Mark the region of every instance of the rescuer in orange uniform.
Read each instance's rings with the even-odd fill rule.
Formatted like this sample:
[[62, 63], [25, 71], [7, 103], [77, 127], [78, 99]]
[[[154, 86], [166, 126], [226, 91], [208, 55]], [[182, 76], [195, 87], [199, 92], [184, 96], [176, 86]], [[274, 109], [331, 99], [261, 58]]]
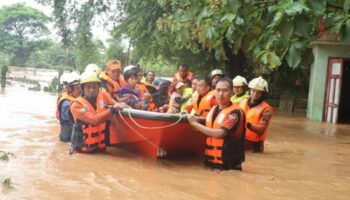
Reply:
[[197, 81], [196, 91], [192, 97], [193, 107], [192, 113], [196, 116], [201, 118], [202, 121], [204, 121], [211, 108], [217, 105], [217, 101], [215, 99], [215, 90], [211, 90], [211, 80], [207, 77], [203, 78], [198, 78]]
[[197, 121], [193, 115], [188, 115], [188, 120], [191, 125], [202, 133], [207, 136], [205, 154], [205, 163], [208, 167], [225, 170], [233, 169], [238, 170], [243, 170], [241, 165], [245, 158], [244, 151], [245, 127], [245, 115], [243, 110], [237, 104], [233, 104], [230, 100], [233, 87], [231, 79], [224, 78], [219, 80], [216, 86], [215, 93], [216, 99], [219, 104], [211, 109], [206, 119], [206, 124], [205, 126], [197, 122]]
[[71, 113], [74, 120], [74, 125], [71, 146], [71, 150], [87, 153], [92, 153], [98, 151], [105, 151], [106, 147], [105, 139], [106, 129], [106, 121], [110, 119], [112, 115], [116, 113], [118, 109], [128, 107], [123, 103], [115, 103], [110, 96], [100, 90], [100, 79], [98, 78], [96, 73], [87, 71], [80, 76], [80, 82], [82, 89], [82, 95], [73, 101], [70, 107]]
[[64, 92], [60, 94], [58, 98], [57, 97], [56, 117], [60, 122], [60, 126], [61, 128], [59, 136], [60, 140], [64, 142], [70, 142], [73, 125], [73, 119], [70, 118], [69, 111], [69, 107], [71, 102], [80, 95], [80, 89], [79, 80], [80, 76], [76, 72], [72, 72], [67, 74], [63, 74], [60, 79], [60, 83], [64, 85]]
[[268, 82], [261, 77], [257, 77], [259, 78], [255, 78], [249, 82], [248, 86], [250, 89], [250, 98], [242, 100], [240, 104], [241, 108], [245, 111], [247, 117], [246, 126], [247, 127], [246, 134], [246, 149], [251, 149], [255, 152], [260, 152], [261, 154], [264, 150], [264, 142], [266, 138], [267, 134], [268, 127], [270, 123], [273, 112], [273, 108], [269, 104], [265, 102], [268, 90]]
[[126, 82], [123, 77], [121, 67], [121, 62], [118, 60], [111, 60], [107, 62], [106, 71], [107, 72], [102, 72], [98, 75], [101, 80], [101, 87], [106, 89], [107, 92], [115, 99], [117, 99], [117, 93], [121, 87], [125, 86]]

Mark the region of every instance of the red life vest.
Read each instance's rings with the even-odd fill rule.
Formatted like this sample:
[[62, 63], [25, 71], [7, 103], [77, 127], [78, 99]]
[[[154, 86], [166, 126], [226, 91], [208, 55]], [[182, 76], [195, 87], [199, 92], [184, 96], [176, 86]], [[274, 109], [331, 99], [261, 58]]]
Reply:
[[194, 113], [196, 116], [205, 117], [207, 116], [211, 108], [218, 104], [217, 103], [213, 104], [213, 102], [215, 99], [215, 91], [213, 90], [211, 91], [209, 91], [206, 95], [202, 97], [199, 103], [198, 104], [198, 100], [199, 96], [197, 92], [192, 96], [193, 102], [193, 107]]
[[[249, 122], [253, 124], [258, 124], [260, 121], [262, 117], [263, 112], [268, 109], [269, 110], [273, 111], [273, 108], [268, 104], [264, 101], [258, 105], [257, 105], [253, 107], [249, 108], [248, 103], [248, 99], [243, 99], [239, 105], [245, 111], [247, 120], [246, 119], [247, 124]], [[267, 130], [269, 125], [269, 123], [263, 133], [259, 136], [258, 134], [247, 128], [246, 133], [246, 140], [250, 141], [255, 142], [265, 141], [267, 134]]]
[[[82, 152], [90, 153], [94, 152], [98, 150], [105, 150], [106, 146], [105, 142], [106, 122], [101, 123], [97, 125], [92, 125], [85, 122], [81, 121], [73, 116], [75, 122], [74, 127], [73, 134], [72, 138], [76, 137], [81, 140], [81, 144], [74, 148], [75, 144], [73, 144], [74, 140], [72, 139], [72, 144], [73, 148], [81, 151]], [[101, 92], [99, 92], [96, 102], [96, 110], [89, 101], [82, 97], [77, 98], [72, 102], [77, 102], [84, 106], [81, 112], [90, 112], [94, 114], [100, 113], [106, 110], [107, 102], [106, 96]]]
[[56, 110], [56, 118], [61, 121], [61, 106], [64, 100], [69, 100], [71, 103], [75, 98], [72, 96], [68, 95], [68, 93], [67, 92], [63, 92], [63, 93], [59, 95], [57, 99]]
[[205, 151], [206, 161], [214, 164], [230, 166], [234, 166], [244, 161], [244, 151], [245, 119], [245, 115], [243, 111], [238, 105], [234, 104], [220, 111], [214, 121], [213, 118], [214, 111], [219, 108], [216, 106], [212, 108], [207, 117], [206, 122], [206, 127], [215, 129], [219, 129], [224, 126], [226, 120], [227, 121], [232, 120], [230, 114], [237, 109], [240, 113], [239, 123], [236, 129], [232, 132], [228, 134], [223, 138], [219, 138], [207, 137], [206, 142], [206, 147]]

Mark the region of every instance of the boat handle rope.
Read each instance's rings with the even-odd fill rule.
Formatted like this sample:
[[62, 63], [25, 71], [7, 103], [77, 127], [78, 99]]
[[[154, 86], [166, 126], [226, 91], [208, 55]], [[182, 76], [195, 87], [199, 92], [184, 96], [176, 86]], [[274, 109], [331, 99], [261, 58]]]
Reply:
[[[180, 124], [180, 122], [185, 115], [183, 115], [179, 113], [179, 117], [180, 116], [178, 120], [175, 122], [171, 124], [163, 126], [153, 127], [149, 127], [143, 126], [136, 122], [131, 115], [130, 111], [126, 111], [128, 112], [128, 115], [132, 122], [140, 128], [147, 129], [161, 129], [171, 127], [178, 124], [179, 122]], [[120, 114], [120, 111], [119, 112]]]
[[119, 115], [126, 125], [136, 133], [140, 137], [150, 144], [157, 149], [157, 157], [160, 157], [161, 158], [166, 156], [167, 154], [167, 152], [162, 148], [161, 148], [148, 139], [141, 133], [134, 129], [124, 118], [121, 113], [121, 111], [118, 111]]

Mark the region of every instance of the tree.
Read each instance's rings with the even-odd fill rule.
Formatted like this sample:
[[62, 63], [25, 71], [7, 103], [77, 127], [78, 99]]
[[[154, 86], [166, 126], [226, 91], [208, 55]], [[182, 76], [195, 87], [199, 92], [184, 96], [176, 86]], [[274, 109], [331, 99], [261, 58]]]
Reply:
[[11, 64], [15, 64], [21, 66], [23, 66], [26, 61], [29, 57], [32, 51], [39, 48], [43, 48], [43, 43], [39, 40], [49, 32], [45, 23], [50, 19], [38, 10], [26, 6], [22, 4], [15, 4], [10, 6], [5, 6], [0, 9], [0, 48], [4, 50], [7, 53], [12, 53], [15, 55], [12, 59]]
[[60, 35], [63, 48], [73, 50], [75, 51], [76, 59], [76, 64], [79, 70], [83, 70], [88, 63], [104, 64], [104, 55], [105, 48], [102, 42], [94, 39], [91, 29], [96, 20], [100, 19], [105, 10], [109, 7], [110, 0], [101, 0], [97, 1], [93, 0], [80, 1], [76, 0], [64, 0], [60, 1], [56, 0], [36, 0], [40, 3], [51, 6], [53, 6], [56, 25], [59, 30], [58, 33]]
[[109, 45], [109, 47], [107, 49], [107, 59], [116, 59], [120, 60], [124, 65], [126, 62], [127, 56], [127, 52], [126, 52], [124, 47], [121, 45], [122, 41], [122, 40], [120, 37], [119, 39], [115, 39], [111, 40], [108, 41]]
[[[121, 11], [120, 23], [116, 28], [117, 32], [128, 34], [134, 42], [135, 50], [146, 49], [150, 53], [162, 53], [164, 49], [177, 50], [190, 50], [193, 54], [202, 51], [206, 55], [214, 54], [216, 59], [226, 63], [226, 70], [232, 76], [243, 72], [243, 66], [252, 65], [266, 70], [259, 71], [270, 71], [285, 63], [290, 67], [295, 68], [299, 67], [308, 43], [317, 39], [320, 23], [323, 18], [328, 32], [338, 32], [345, 41], [349, 41], [350, 36], [349, 1], [339, 0], [282, 0], [278, 1], [260, 0], [201, 0], [195, 1], [185, 0], [181, 1], [173, 0], [155, 0], [151, 1], [121, 0], [119, 4]], [[148, 38], [147, 46], [142, 46], [139, 41], [145, 42]]]
[[[346, 0], [216, 0], [200, 0], [196, 1], [186, 0], [150, 0], [146, 1], [132, 0], [103, 0], [95, 1], [89, 0], [79, 4], [77, 0], [63, 1], [37, 0], [46, 3], [50, 2], [54, 6], [56, 19], [65, 19], [66, 27], [75, 27], [71, 25], [74, 20], [79, 20], [78, 28], [70, 32], [77, 32], [75, 42], [82, 36], [92, 37], [86, 30], [91, 30], [91, 25], [98, 15], [104, 14], [111, 17], [109, 21], [115, 25], [113, 35], [115, 39], [119, 39], [122, 35], [127, 37], [131, 43], [134, 62], [143, 59], [155, 60], [159, 55], [171, 62], [184, 63], [189, 63], [199, 69], [207, 69], [208, 71], [214, 67], [225, 65], [226, 71], [230, 76], [253, 71], [257, 74], [269, 73], [276, 70], [280, 65], [287, 65], [293, 69], [304, 66], [302, 62], [309, 53], [307, 47], [310, 42], [318, 40], [320, 27], [325, 26], [324, 30], [330, 34], [335, 32], [339, 34], [340, 38], [346, 42], [350, 42], [350, 21], [349, 12], [350, 2]], [[84, 45], [77, 48], [86, 48]]]

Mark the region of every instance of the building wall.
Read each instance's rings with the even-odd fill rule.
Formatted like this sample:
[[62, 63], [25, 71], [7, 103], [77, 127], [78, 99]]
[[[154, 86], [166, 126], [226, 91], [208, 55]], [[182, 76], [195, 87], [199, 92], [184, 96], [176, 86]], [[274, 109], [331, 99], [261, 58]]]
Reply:
[[324, 103], [326, 92], [326, 82], [328, 62], [328, 58], [350, 58], [350, 46], [339, 43], [333, 42], [317, 42], [311, 45], [313, 49], [314, 58], [314, 62], [311, 67], [310, 78], [309, 90], [308, 101], [308, 108], [307, 117], [312, 120], [318, 121], [322, 121], [323, 117]]

